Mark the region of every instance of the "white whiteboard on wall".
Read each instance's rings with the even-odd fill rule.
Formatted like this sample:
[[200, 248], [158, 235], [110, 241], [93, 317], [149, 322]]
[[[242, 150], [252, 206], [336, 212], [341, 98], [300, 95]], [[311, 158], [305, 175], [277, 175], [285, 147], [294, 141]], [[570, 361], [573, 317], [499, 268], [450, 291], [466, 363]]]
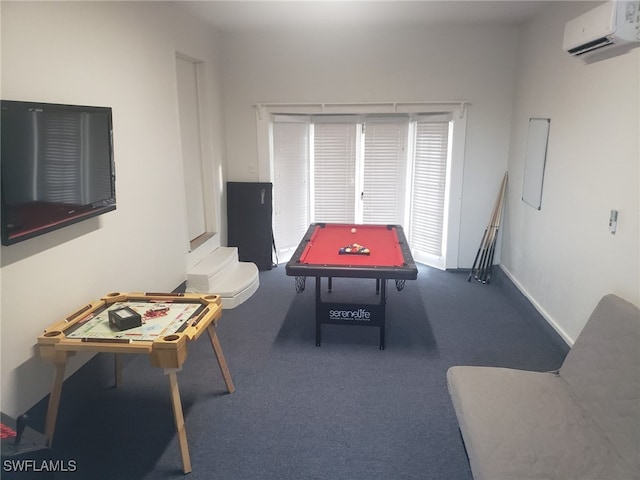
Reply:
[[529, 123], [527, 145], [524, 174], [522, 200], [529, 205], [536, 209], [540, 210], [545, 167], [550, 123], [550, 119], [546, 118], [530, 118]]

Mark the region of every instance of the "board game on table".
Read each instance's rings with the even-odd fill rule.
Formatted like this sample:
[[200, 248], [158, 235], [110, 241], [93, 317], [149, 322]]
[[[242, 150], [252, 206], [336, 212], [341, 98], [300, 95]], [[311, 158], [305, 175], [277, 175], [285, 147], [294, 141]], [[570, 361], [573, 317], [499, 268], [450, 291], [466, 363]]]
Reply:
[[[149, 354], [152, 365], [163, 369], [169, 380], [172, 405], [183, 465], [183, 470], [186, 474], [192, 470], [177, 379], [177, 374], [186, 360], [189, 342], [197, 340], [206, 330], [209, 336], [217, 361], [228, 391], [232, 393], [235, 388], [214, 327], [222, 314], [221, 298], [216, 295], [152, 293], [124, 293], [114, 292], [84, 306], [67, 317], [47, 328], [38, 339], [40, 354], [42, 358], [53, 363], [56, 368], [54, 382], [48, 405], [45, 434], [50, 446], [52, 442], [66, 367], [69, 357], [80, 351], [114, 353], [116, 386], [122, 382], [120, 354]], [[120, 330], [113, 320], [124, 309], [130, 315], [139, 320], [139, 326]]]
[[[286, 275], [296, 276], [296, 289], [299, 293], [304, 290], [306, 277], [316, 277], [316, 345], [321, 345], [321, 324], [374, 326], [380, 328], [380, 349], [385, 349], [386, 293], [386, 282], [390, 279], [395, 280], [397, 289], [402, 290], [406, 280], [413, 280], [417, 278], [418, 271], [412, 256], [402, 228], [398, 225], [343, 224], [316, 223], [311, 224], [291, 259], [286, 266]], [[322, 299], [321, 280], [325, 276], [328, 280], [328, 291], [332, 290], [332, 277], [367, 278], [376, 279], [376, 291], [380, 296], [378, 303], [327, 302]]]

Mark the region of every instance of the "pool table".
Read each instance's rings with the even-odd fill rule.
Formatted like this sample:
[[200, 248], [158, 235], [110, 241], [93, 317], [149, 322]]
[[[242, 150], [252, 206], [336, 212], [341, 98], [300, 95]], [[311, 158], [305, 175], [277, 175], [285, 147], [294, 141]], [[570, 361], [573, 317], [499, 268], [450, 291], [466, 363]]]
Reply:
[[[301, 292], [305, 289], [306, 277], [316, 277], [316, 345], [321, 346], [321, 324], [373, 326], [380, 328], [380, 350], [385, 349], [385, 338], [386, 282], [390, 279], [395, 280], [397, 290], [402, 290], [406, 280], [413, 280], [417, 278], [418, 271], [412, 256], [402, 228], [398, 225], [315, 223], [310, 226], [292, 257], [286, 266], [286, 274], [296, 277], [296, 291]], [[380, 296], [377, 303], [355, 303], [323, 301], [321, 284], [323, 276], [328, 279], [328, 291], [332, 290], [332, 278], [337, 277], [360, 278], [376, 279], [376, 293]]]

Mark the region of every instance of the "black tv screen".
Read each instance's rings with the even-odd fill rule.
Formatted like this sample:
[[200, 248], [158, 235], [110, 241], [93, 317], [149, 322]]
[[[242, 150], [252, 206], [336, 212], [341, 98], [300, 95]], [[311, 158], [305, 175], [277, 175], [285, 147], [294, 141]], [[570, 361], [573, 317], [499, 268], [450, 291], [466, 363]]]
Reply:
[[79, 106], [2, 100], [0, 104], [1, 111], [0, 132], [2, 244], [10, 245], [115, 209], [115, 168], [113, 159], [112, 112], [110, 107]]

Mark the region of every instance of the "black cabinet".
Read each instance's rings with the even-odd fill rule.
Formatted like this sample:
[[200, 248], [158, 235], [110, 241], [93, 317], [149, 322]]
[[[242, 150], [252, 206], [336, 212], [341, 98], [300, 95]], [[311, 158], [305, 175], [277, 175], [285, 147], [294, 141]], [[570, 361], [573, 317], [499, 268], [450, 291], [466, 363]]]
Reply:
[[227, 182], [227, 206], [228, 246], [238, 247], [239, 261], [253, 262], [261, 270], [268, 270], [272, 268], [272, 184], [263, 182]]

